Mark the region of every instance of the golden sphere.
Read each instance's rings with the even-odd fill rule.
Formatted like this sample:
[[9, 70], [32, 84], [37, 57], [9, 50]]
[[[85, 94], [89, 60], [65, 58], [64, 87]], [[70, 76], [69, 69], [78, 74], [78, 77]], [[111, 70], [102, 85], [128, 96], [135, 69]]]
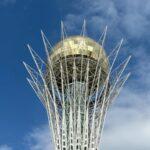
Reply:
[[[101, 73], [100, 80], [101, 84], [103, 84], [107, 76], [108, 72], [108, 60], [105, 52], [101, 45], [96, 42], [92, 39], [87, 37], [79, 36], [73, 36], [65, 39], [56, 44], [50, 54], [50, 58], [52, 62], [53, 71], [55, 75], [56, 81], [59, 89], [61, 90], [62, 84], [62, 79], [64, 82], [64, 84], [71, 84], [74, 82], [74, 78], [76, 78], [75, 80], [79, 82], [86, 83], [87, 69], [89, 70], [88, 77], [88, 85], [90, 90], [92, 86], [93, 85], [96, 89], [98, 74], [97, 69], [98, 71], [100, 67], [101, 69]], [[49, 78], [49, 73], [47, 72], [47, 81], [50, 85]], [[74, 64], [76, 68], [76, 75], [74, 75]], [[61, 74], [62, 74], [61, 70], [61, 66], [63, 69], [63, 79], [62, 78]], [[50, 70], [47, 67], [47, 71]], [[90, 65], [88, 67], [87, 63], [88, 64]], [[99, 67], [98, 68], [98, 69], [95, 68]]]
[[96, 42], [92, 39], [88, 37], [78, 36], [71, 36], [61, 41], [57, 44], [54, 47], [52, 53], [51, 52], [50, 56], [53, 61], [61, 60], [59, 59], [63, 57], [82, 55], [92, 59], [96, 61], [99, 59], [102, 63], [101, 66], [106, 73], [108, 69], [108, 60], [105, 52], [101, 45]]

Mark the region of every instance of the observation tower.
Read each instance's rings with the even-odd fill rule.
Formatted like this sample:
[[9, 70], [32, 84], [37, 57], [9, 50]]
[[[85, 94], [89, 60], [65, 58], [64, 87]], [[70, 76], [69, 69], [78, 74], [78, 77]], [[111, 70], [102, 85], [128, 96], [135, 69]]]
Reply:
[[51, 130], [54, 147], [55, 150], [101, 150], [100, 146], [106, 113], [108, 109], [119, 93], [126, 80], [129, 78], [130, 72], [124, 75], [124, 71], [130, 59], [130, 56], [123, 61], [120, 65], [116, 67], [116, 60], [122, 43], [122, 39], [108, 56], [105, 52], [104, 46], [107, 29], [107, 26], [97, 42], [85, 35], [85, 23], [84, 21], [81, 34], [76, 36], [72, 36], [68, 37], [66, 34], [63, 23], [61, 23], [61, 40], [53, 48], [50, 43], [42, 31], [41, 32], [42, 37], [47, 58], [44, 62], [33, 49], [28, 44], [28, 47], [35, 63], [37, 69], [34, 69], [24, 62], [24, 64], [32, 79], [27, 79], [44, 106], [47, 112], [49, 124]]

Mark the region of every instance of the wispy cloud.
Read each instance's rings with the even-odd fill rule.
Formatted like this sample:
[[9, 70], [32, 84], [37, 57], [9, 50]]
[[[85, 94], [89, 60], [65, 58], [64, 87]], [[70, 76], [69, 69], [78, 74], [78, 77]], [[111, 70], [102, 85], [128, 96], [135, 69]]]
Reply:
[[16, 3], [16, 0], [0, 0], [0, 4], [1, 6], [5, 6], [12, 5]]
[[12, 148], [7, 145], [0, 145], [0, 150], [14, 150]]
[[51, 134], [50, 135], [50, 131], [49, 129], [47, 124], [47, 126], [45, 125], [41, 127], [35, 129], [31, 132], [25, 137], [26, 141], [27, 144], [26, 144], [29, 150], [48, 150], [53, 149], [53, 145], [52, 145], [50, 136]]
[[104, 0], [106, 1], [100, 0], [82, 0], [80, 4], [81, 5], [74, 4], [76, 9], [80, 13], [73, 13], [66, 15], [66, 16], [65, 20], [69, 28], [69, 29], [73, 30], [77, 29], [77, 26], [85, 17], [88, 21], [90, 25], [91, 23], [91, 28], [95, 35], [97, 32], [97, 30], [102, 29], [107, 24], [111, 31], [111, 35], [115, 38], [115, 37], [124, 35], [128, 37], [136, 38], [140, 38], [142, 36], [146, 36], [148, 33], [149, 28], [150, 24], [150, 20], [148, 19], [150, 15], [150, 1], [148, 0], [142, 0], [144, 1], [138, 0], [124, 0], [126, 1], [118, 0]]
[[125, 150], [148, 150], [150, 149], [150, 145], [149, 141], [150, 137], [150, 120], [149, 116], [150, 116], [149, 102], [145, 100], [150, 100], [150, 94], [146, 92], [146, 93], [139, 92], [135, 91], [128, 87], [129, 88], [125, 88], [117, 102], [111, 109], [109, 113], [108, 114], [105, 128], [102, 140], [102, 149], [110, 150], [108, 149]]

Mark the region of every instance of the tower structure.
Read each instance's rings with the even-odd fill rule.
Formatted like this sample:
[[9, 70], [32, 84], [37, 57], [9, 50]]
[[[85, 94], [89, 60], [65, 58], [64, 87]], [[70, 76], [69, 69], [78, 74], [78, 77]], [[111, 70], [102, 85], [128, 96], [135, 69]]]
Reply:
[[129, 77], [130, 73], [123, 75], [123, 73], [130, 59], [130, 56], [123, 61], [120, 65], [114, 68], [119, 51], [122, 44], [122, 39], [113, 51], [107, 56], [104, 49], [104, 44], [107, 30], [107, 26], [101, 36], [100, 40], [97, 42], [85, 35], [85, 23], [84, 21], [81, 34], [78, 36], [67, 37], [62, 23], [61, 25], [62, 31], [61, 41], [52, 47], [50, 43], [42, 31], [41, 32], [47, 58], [47, 62], [43, 61], [33, 49], [28, 44], [28, 47], [35, 63], [37, 69], [35, 70], [25, 63], [24, 64], [32, 79], [27, 79], [44, 106], [47, 112], [50, 127], [55, 150], [100, 150], [100, 142], [106, 114], [109, 107], [114, 100], [118, 95], [125, 82]]

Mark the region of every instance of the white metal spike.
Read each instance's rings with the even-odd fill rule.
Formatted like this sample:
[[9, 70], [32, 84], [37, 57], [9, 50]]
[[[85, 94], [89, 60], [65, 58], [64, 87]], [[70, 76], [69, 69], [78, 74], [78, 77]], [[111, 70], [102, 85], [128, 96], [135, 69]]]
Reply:
[[82, 26], [82, 29], [80, 35], [84, 37], [86, 34], [86, 21], [85, 18]]
[[45, 91], [41, 91], [39, 88], [40, 85], [36, 85], [38, 84], [36, 83], [31, 80], [27, 78], [27, 80], [36, 94], [37, 96], [44, 106], [46, 109], [46, 103], [45, 98], [44, 96], [43, 98], [44, 94], [43, 92]]
[[67, 39], [67, 35], [64, 23], [65, 22], [61, 21], [61, 38], [62, 42], [66, 37]]
[[103, 32], [98, 41], [98, 42], [102, 47], [103, 48], [104, 48], [105, 38], [106, 40], [107, 31], [108, 27], [106, 26]]
[[47, 57], [48, 59], [49, 57], [50, 50], [51, 51], [53, 51], [53, 48], [49, 41], [42, 30], [41, 29], [41, 34], [44, 45], [45, 50]]

